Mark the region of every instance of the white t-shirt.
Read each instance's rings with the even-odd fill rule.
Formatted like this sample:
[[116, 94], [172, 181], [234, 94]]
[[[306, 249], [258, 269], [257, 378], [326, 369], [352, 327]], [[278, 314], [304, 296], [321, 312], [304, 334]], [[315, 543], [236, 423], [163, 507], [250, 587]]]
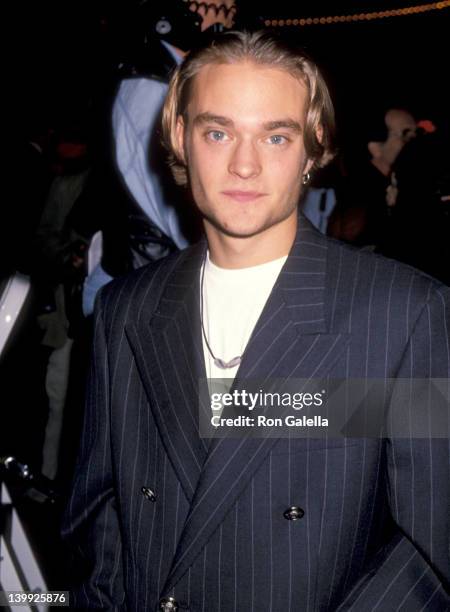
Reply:
[[[209, 251], [206, 256], [203, 284], [203, 324], [210, 348], [216, 357], [228, 362], [235, 357], [243, 355], [245, 348], [278, 276], [286, 260], [287, 256], [256, 266], [238, 269], [223, 269], [210, 262]], [[216, 366], [203, 337], [203, 348], [207, 378], [234, 379], [240, 364], [224, 370]]]

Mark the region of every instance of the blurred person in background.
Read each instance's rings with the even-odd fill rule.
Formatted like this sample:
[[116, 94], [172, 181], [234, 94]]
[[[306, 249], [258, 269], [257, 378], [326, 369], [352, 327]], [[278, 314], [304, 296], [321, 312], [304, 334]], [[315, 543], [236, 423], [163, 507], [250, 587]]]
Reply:
[[[175, 250], [184, 248], [199, 236], [199, 221], [187, 204], [187, 193], [173, 185], [160, 141], [160, 114], [166, 94], [170, 75], [192, 46], [198, 45], [209, 35], [231, 27], [235, 23], [236, 9], [235, 0], [212, 0], [205, 3], [170, 0], [164, 2], [145, 2], [138, 9], [135, 24], [135, 47], [127, 53], [120, 65], [121, 81], [112, 107], [112, 144], [114, 160], [120, 180], [128, 195], [125, 201], [128, 251], [128, 268], [136, 268], [167, 255]], [[92, 313], [94, 300], [99, 287], [125, 271], [124, 266], [117, 262], [117, 251], [105, 244], [103, 257], [87, 278], [84, 289], [83, 308], [86, 315]]]
[[78, 125], [66, 125], [57, 130], [55, 137], [55, 151], [52, 166], [55, 177], [52, 181], [39, 224], [32, 242], [31, 278], [40, 297], [40, 312], [36, 318], [43, 333], [41, 344], [49, 350], [46, 369], [45, 386], [48, 402], [48, 415], [43, 446], [42, 474], [53, 481], [57, 474], [61, 435], [71, 366], [71, 352], [81, 316], [81, 288], [85, 274], [85, 257], [89, 242], [75, 231], [70, 222], [70, 213], [85, 188], [90, 171], [87, 136], [84, 129]]
[[388, 214], [387, 203], [387, 190], [391, 183], [393, 164], [405, 144], [415, 137], [416, 120], [407, 109], [392, 107], [385, 112], [382, 125], [371, 130], [372, 137], [366, 145], [370, 158], [359, 159], [349, 164], [345, 188], [338, 206], [335, 210], [330, 223], [330, 235], [355, 244], [375, 249], [383, 238]]
[[389, 213], [384, 234], [377, 250], [387, 256], [400, 260], [426, 272], [450, 286], [450, 151], [448, 146], [449, 138], [442, 128], [436, 126], [430, 121], [425, 120], [418, 123], [417, 137], [406, 144], [393, 163], [387, 203]]

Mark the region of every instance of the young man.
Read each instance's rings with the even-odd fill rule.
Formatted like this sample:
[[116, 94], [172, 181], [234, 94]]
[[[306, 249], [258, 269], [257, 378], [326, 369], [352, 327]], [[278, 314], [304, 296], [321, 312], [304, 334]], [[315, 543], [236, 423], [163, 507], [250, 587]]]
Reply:
[[236, 387], [252, 377], [273, 379], [434, 377], [448, 379], [450, 358], [447, 332], [449, 293], [445, 287], [414, 270], [324, 238], [297, 213], [297, 200], [311, 170], [331, 157], [333, 114], [327, 89], [314, 63], [268, 33], [227, 33], [205, 49], [190, 55], [172, 79], [164, 111], [164, 131], [176, 180], [188, 183], [204, 223], [207, 241], [137, 271], [103, 291], [97, 305], [94, 357], [80, 457], [64, 531], [82, 554], [82, 581], [75, 592], [75, 605], [120, 610], [262, 611], [301, 610], [445, 610], [448, 584], [448, 521], [449, 489], [448, 444], [444, 439], [374, 438], [216, 438], [210, 442], [199, 435], [199, 378], [233, 376]]

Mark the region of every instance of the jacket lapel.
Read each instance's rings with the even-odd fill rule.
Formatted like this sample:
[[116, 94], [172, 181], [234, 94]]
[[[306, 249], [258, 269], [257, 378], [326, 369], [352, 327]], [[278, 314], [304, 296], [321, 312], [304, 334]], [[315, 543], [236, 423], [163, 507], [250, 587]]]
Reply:
[[[199, 310], [199, 271], [205, 248], [204, 242], [184, 252], [181, 261], [169, 275], [156, 310], [150, 320], [144, 316], [137, 317], [135, 323], [126, 324], [126, 333], [165, 448], [180, 481], [187, 499], [192, 500], [207, 452], [207, 442], [199, 437], [198, 426], [198, 410], [201, 402], [205, 410], [209, 408], [207, 395], [201, 396], [198, 381], [206, 376], [202, 349]], [[140, 312], [145, 313], [145, 306]]]
[[[325, 376], [344, 349], [349, 339], [347, 335], [329, 333], [326, 312], [326, 295], [327, 241], [301, 216], [300, 227], [294, 244], [244, 352], [243, 358], [232, 389], [246, 388], [245, 379], [266, 380], [272, 378], [292, 378], [311, 379]], [[259, 438], [216, 438], [211, 443], [174, 561], [164, 589], [167, 593], [187, 570], [248, 483], [276, 441], [275, 437]]]

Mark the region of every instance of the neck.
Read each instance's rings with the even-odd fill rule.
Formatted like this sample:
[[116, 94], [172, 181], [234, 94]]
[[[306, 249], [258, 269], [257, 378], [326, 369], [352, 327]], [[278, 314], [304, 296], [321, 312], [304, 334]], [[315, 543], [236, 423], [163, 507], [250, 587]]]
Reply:
[[204, 225], [209, 247], [210, 258], [213, 263], [221, 268], [236, 269], [257, 266], [288, 255], [296, 236], [297, 230], [297, 211], [289, 218], [262, 232], [248, 237], [239, 237], [229, 236], [220, 231], [208, 221], [204, 220]]

